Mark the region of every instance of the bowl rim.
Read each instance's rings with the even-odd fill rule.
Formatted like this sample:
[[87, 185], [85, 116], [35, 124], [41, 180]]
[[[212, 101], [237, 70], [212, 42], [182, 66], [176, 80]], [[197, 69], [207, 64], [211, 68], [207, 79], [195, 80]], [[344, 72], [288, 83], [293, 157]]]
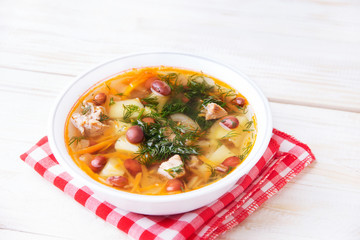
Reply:
[[[98, 64], [78, 75], [61, 93], [57, 98], [55, 104], [50, 113], [48, 121], [48, 139], [50, 147], [55, 157], [65, 170], [69, 172], [72, 177], [85, 182], [88, 187], [96, 192], [96, 190], [110, 195], [117, 196], [130, 200], [139, 201], [140, 196], [142, 202], [166, 202], [186, 200], [191, 198], [195, 198], [204, 194], [216, 191], [220, 188], [226, 186], [230, 183], [239, 180], [244, 174], [239, 177], [236, 175], [240, 170], [246, 173], [249, 172], [252, 167], [254, 167], [265, 151], [270, 141], [272, 134], [272, 117], [269, 102], [261, 90], [251, 79], [231, 65], [223, 63], [213, 58], [182, 52], [158, 51], [152, 52], [138, 52], [119, 56]], [[258, 95], [265, 110], [266, 119], [267, 118], [264, 137], [257, 151], [251, 160], [243, 163], [233, 171], [220, 180], [198, 189], [187, 192], [169, 195], [150, 195], [131, 193], [114, 189], [93, 179], [85, 179], [73, 169], [67, 162], [66, 158], [62, 152], [57, 147], [55, 142], [53, 122], [58, 108], [67, 93], [80, 79], [104, 66], [113, 62], [130, 58], [146, 55], [155, 55], [175, 55], [189, 57], [211, 62], [217, 65], [219, 65], [232, 71], [248, 82]], [[92, 84], [90, 88], [102, 81], [106, 80], [107, 77]], [[68, 159], [73, 160], [67, 152]], [[90, 89], [84, 89], [84, 93]], [[129, 69], [122, 69], [125, 71]]]

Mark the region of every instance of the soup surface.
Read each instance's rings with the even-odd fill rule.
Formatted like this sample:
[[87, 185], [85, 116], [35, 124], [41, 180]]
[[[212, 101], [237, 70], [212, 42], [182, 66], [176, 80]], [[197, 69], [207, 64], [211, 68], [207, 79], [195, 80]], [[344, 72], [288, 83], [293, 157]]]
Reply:
[[92, 87], [77, 101], [68, 116], [65, 128], [65, 139], [69, 154], [80, 168], [95, 180], [114, 188], [132, 193], [156, 195], [174, 194], [189, 191], [203, 187], [226, 176], [248, 156], [256, 139], [256, 118], [246, 99], [238, 92], [223, 82], [203, 73], [177, 68], [160, 66], [129, 70]]

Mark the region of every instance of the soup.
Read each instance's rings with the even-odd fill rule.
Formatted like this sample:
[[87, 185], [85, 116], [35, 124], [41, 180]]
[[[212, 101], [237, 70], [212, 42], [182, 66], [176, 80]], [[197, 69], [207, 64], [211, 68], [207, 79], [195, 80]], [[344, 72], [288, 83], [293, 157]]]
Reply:
[[206, 74], [178, 68], [160, 66], [132, 69], [100, 83], [92, 87], [76, 102], [67, 119], [65, 129], [65, 139], [68, 151], [75, 163], [94, 180], [119, 190], [140, 194], [157, 195], [174, 194], [194, 190], [210, 184], [224, 177], [240, 165], [250, 152], [256, 139], [256, 118], [247, 100], [239, 92], [220, 80]]

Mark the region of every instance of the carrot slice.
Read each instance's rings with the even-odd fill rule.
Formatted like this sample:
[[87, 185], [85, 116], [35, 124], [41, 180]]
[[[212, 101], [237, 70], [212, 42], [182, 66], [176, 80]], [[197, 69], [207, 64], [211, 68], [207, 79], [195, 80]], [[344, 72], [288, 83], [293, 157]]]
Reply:
[[217, 164], [213, 164], [215, 163], [211, 161], [204, 156], [202, 155], [198, 155], [197, 157], [202, 161], [207, 164], [211, 166], [215, 166]]
[[87, 153], [93, 153], [100, 150], [105, 147], [114, 143], [118, 138], [117, 136], [115, 137], [110, 139], [99, 143], [95, 145], [82, 149], [76, 152], [75, 153], [75, 154], [80, 155]]
[[134, 191], [138, 192], [139, 188], [139, 185], [142, 177], [142, 173], [141, 172], [137, 174], [134, 181], [134, 185], [132, 189], [131, 188], [131, 192], [136, 192]]

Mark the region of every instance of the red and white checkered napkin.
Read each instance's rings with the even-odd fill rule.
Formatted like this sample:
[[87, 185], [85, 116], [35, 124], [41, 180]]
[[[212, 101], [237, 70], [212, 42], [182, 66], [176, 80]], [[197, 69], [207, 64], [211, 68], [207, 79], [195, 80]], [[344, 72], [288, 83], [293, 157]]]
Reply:
[[43, 177], [100, 217], [136, 239], [150, 240], [155, 239], [214, 239], [220, 234], [232, 228], [241, 222], [259, 207], [263, 203], [281, 189], [286, 183], [300, 172], [315, 159], [310, 149], [304, 144], [284, 133], [274, 129], [270, 144], [262, 157], [247, 175], [243, 176], [232, 189], [217, 200], [209, 205], [187, 213], [168, 216], [149, 216], [128, 212], [118, 208], [98, 197], [78, 179], [73, 178], [60, 166], [49, 148], [47, 137], [43, 138], [34, 146], [20, 157], [33, 168]]

